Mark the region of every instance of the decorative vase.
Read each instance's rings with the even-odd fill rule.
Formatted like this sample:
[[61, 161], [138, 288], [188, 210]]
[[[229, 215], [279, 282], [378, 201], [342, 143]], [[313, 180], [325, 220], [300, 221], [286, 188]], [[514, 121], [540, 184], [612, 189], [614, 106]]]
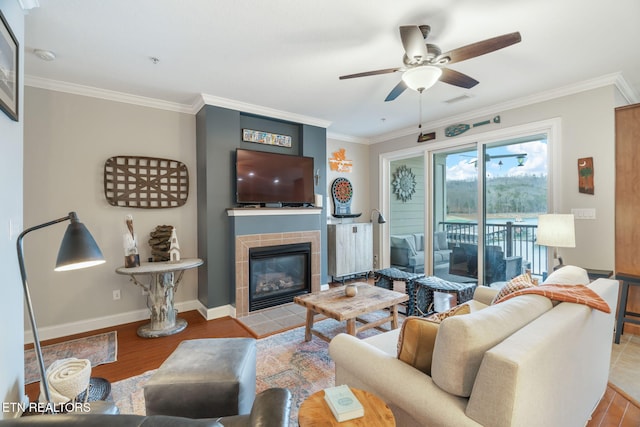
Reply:
[[348, 297], [353, 297], [357, 295], [357, 285], [353, 284], [347, 284], [345, 288], [345, 295]]

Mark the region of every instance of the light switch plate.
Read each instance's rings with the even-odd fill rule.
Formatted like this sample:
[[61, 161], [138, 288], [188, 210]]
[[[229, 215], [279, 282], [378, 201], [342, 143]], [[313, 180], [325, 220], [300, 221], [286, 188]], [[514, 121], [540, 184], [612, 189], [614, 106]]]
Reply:
[[592, 220], [596, 219], [596, 212], [595, 208], [572, 208], [571, 212], [576, 220]]

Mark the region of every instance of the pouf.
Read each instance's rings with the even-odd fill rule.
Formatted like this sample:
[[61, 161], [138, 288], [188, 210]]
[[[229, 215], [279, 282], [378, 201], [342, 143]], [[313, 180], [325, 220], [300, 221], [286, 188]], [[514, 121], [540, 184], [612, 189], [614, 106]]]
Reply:
[[428, 315], [433, 313], [434, 291], [452, 293], [456, 295], [457, 304], [459, 305], [472, 299], [477, 285], [476, 283], [460, 283], [447, 281], [435, 276], [428, 276], [414, 280], [416, 299], [416, 310], [423, 316]]
[[144, 387], [146, 415], [164, 415], [194, 418], [215, 418], [224, 416], [248, 414], [251, 410], [256, 392], [256, 340], [252, 338], [215, 338], [187, 340], [182, 342], [153, 375]]
[[413, 281], [418, 278], [424, 277], [424, 274], [415, 273], [411, 273], [392, 267], [374, 271], [375, 286], [381, 287], [389, 290], [393, 290], [393, 281], [400, 281], [405, 282], [405, 290], [409, 298], [408, 302], [406, 304], [406, 310], [404, 314], [408, 316], [414, 315], [415, 307], [415, 289]]

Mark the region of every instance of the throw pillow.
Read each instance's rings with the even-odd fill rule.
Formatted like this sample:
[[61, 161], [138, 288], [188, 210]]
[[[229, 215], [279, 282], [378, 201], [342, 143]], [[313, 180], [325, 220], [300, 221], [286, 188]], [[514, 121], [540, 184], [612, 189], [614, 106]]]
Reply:
[[566, 265], [552, 272], [541, 285], [551, 284], [574, 285], [578, 284], [587, 285], [590, 281], [587, 273], [585, 269], [576, 266]]
[[470, 307], [467, 303], [453, 307], [446, 311], [440, 313], [436, 313], [431, 315], [426, 318], [428, 320], [437, 323], [441, 323], [445, 319], [456, 315], [469, 314], [470, 312]]
[[[436, 322], [426, 318], [412, 316], [407, 318], [403, 323], [400, 333], [398, 344], [398, 359], [431, 376], [431, 368], [433, 352], [436, 338], [440, 322]], [[466, 304], [455, 308], [461, 307], [453, 312], [451, 315], [466, 314], [470, 313], [469, 306]]]
[[493, 305], [499, 300], [507, 295], [517, 291], [523, 289], [535, 286], [530, 275], [526, 273], [515, 277], [505, 284], [505, 286], [496, 294], [491, 303]]

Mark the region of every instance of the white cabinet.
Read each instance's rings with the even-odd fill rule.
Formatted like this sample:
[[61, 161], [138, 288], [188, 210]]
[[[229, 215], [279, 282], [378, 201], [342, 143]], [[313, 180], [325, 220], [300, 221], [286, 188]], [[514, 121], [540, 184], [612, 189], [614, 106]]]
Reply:
[[348, 223], [344, 224], [328, 224], [328, 272], [330, 276], [337, 277], [372, 272], [373, 264], [373, 252], [372, 248], [373, 242], [372, 227], [372, 223]]

